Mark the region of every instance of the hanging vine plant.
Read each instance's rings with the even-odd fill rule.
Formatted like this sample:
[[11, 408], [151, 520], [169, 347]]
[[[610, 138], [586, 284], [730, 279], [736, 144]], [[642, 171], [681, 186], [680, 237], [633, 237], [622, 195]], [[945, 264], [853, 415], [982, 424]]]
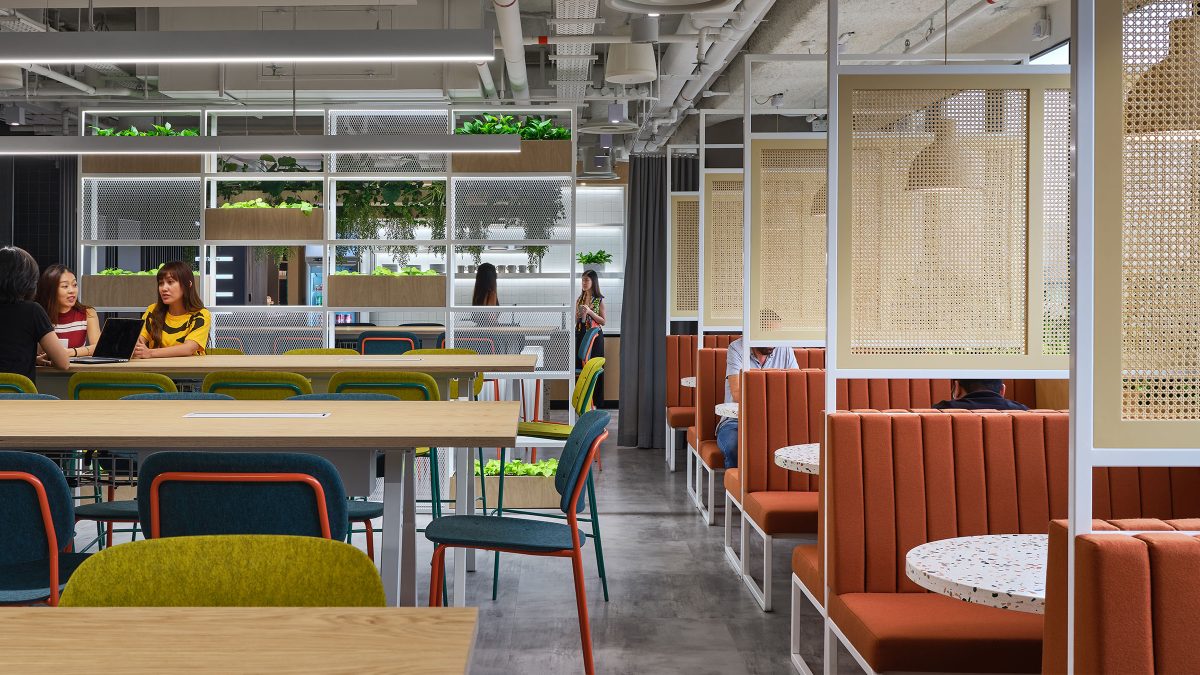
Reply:
[[[416, 228], [423, 225], [431, 228], [433, 240], [445, 239], [446, 192], [444, 182], [425, 183], [418, 181], [363, 181], [339, 183], [337, 194], [338, 203], [336, 225], [339, 239], [416, 241]], [[419, 246], [405, 244], [383, 247], [400, 264], [407, 264], [411, 256], [418, 251]], [[430, 249], [436, 254], [444, 254], [445, 246], [435, 246]]]

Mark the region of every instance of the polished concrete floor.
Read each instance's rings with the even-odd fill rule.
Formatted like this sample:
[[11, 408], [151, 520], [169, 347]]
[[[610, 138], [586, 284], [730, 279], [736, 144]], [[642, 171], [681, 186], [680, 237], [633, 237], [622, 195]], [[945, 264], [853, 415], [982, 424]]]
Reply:
[[[591, 551], [586, 561], [588, 603], [598, 672], [616, 674], [684, 673], [724, 675], [789, 673], [790, 553], [793, 541], [777, 541], [774, 558], [774, 612], [763, 614], [722, 554], [722, 527], [705, 525], [684, 491], [683, 452], [679, 451], [679, 473], [668, 472], [661, 451], [619, 447], [611, 440], [603, 447], [603, 470], [595, 473], [611, 601], [605, 602]], [[477, 675], [524, 673], [581, 673], [580, 646], [570, 565], [567, 559], [509, 556], [502, 557], [500, 593], [495, 601], [491, 600], [492, 554], [480, 554], [476, 572], [468, 574], [468, 604], [480, 608], [480, 623], [471, 673]], [[821, 624], [811, 607], [801, 625], [804, 651], [819, 654]], [[418, 590], [423, 600], [428, 588], [427, 565], [419, 564]], [[420, 534], [418, 561], [428, 561], [432, 549]], [[92, 538], [90, 528], [81, 522], [77, 540], [80, 544]], [[616, 439], [616, 414], [609, 439]], [[364, 547], [364, 537], [357, 535], [354, 544]], [[819, 658], [810, 658], [809, 663], [819, 670]]]

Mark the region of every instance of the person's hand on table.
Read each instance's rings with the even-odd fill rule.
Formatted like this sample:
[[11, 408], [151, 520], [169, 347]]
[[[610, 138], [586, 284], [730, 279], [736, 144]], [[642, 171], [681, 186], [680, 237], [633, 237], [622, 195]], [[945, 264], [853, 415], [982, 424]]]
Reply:
[[144, 359], [153, 358], [154, 354], [152, 353], [155, 351], [150, 348], [143, 342], [140, 339], [135, 346], [132, 358], [137, 359]]
[[47, 367], [52, 366], [52, 363], [44, 352], [39, 352], [36, 357], [36, 366], [42, 366]]

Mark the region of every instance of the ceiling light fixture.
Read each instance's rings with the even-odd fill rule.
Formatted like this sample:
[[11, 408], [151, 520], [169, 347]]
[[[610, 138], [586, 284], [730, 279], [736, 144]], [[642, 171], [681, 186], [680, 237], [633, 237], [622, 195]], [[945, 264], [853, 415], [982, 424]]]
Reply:
[[155, 31], [97, 31], [28, 33], [8, 32], [0, 43], [0, 64], [175, 63], [452, 62], [477, 62], [494, 60], [494, 40], [492, 31], [480, 29], [441, 30]]
[[0, 155], [145, 154], [328, 154], [334, 153], [361, 154], [520, 153], [520, 138], [516, 135], [457, 135], [445, 134], [347, 135], [325, 136], [285, 135], [171, 137], [40, 136], [0, 136]]

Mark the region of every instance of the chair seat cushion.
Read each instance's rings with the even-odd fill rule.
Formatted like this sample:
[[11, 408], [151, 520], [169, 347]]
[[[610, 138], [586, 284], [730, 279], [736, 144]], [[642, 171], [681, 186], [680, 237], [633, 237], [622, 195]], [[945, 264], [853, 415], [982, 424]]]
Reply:
[[823, 580], [821, 576], [821, 561], [817, 544], [805, 544], [794, 547], [792, 558], [792, 570], [812, 595], [819, 600], [823, 600]]
[[932, 593], [855, 593], [834, 596], [829, 603], [829, 612], [832, 619], [875, 671], [907, 671], [1040, 673], [1043, 630], [1043, 616], [973, 604]]
[[737, 503], [742, 503], [742, 495], [740, 477], [740, 472], [738, 468], [730, 468], [725, 471], [723, 480], [725, 489]]
[[347, 500], [348, 520], [357, 522], [370, 519], [374, 519], [383, 517], [383, 511], [384, 507], [382, 502], [378, 502], [354, 500]]
[[698, 440], [696, 428], [695, 426], [689, 426], [686, 432], [686, 438], [688, 446], [694, 449], [698, 447]]
[[690, 406], [672, 406], [667, 408], [667, 417], [668, 423], [672, 428], [681, 429], [689, 427], [695, 423], [695, 408]]
[[[476, 515], [443, 516], [433, 520], [425, 530], [425, 537], [434, 543], [467, 547], [496, 548], [543, 552], [566, 550], [573, 548], [570, 528], [567, 524], [534, 519]], [[579, 531], [580, 542], [584, 541], [584, 533]]]
[[818, 492], [780, 491], [761, 491], [747, 494], [742, 502], [745, 514], [767, 535], [783, 534], [815, 533], [817, 528]]
[[700, 442], [698, 453], [701, 460], [708, 468], [719, 470], [724, 470], [725, 464], [724, 456], [715, 440], [706, 440]]
[[[0, 604], [11, 603], [27, 603], [36, 602], [49, 598], [49, 565], [46, 559], [34, 561], [0, 565]], [[59, 579], [60, 591], [66, 584], [70, 576], [91, 554], [73, 553], [59, 553]]]
[[538, 422], [518, 422], [518, 435], [555, 439], [565, 439], [569, 437], [572, 428], [571, 425], [553, 422], [536, 421]]
[[99, 502], [78, 505], [75, 509], [76, 520], [119, 521], [137, 522], [139, 520], [138, 505], [136, 500], [123, 500], [119, 501]]

